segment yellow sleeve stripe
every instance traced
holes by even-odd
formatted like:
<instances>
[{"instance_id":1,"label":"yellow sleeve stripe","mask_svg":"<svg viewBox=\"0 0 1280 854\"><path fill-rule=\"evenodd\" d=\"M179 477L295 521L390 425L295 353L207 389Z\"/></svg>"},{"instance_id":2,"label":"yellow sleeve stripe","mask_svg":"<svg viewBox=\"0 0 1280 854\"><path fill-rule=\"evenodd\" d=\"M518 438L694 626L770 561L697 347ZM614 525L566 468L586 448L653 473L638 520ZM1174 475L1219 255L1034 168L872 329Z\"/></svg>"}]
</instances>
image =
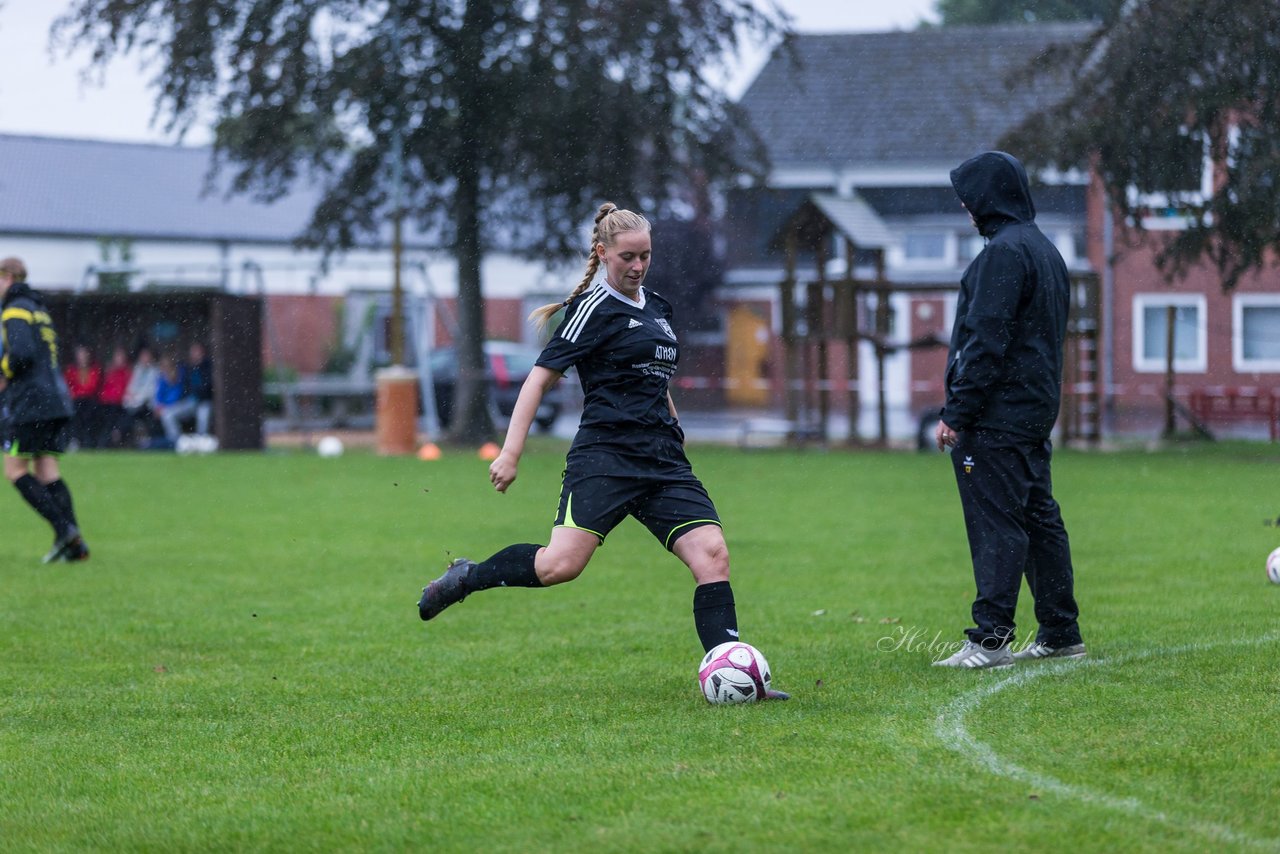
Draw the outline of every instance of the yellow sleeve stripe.
<instances>
[{"instance_id":1,"label":"yellow sleeve stripe","mask_svg":"<svg viewBox=\"0 0 1280 854\"><path fill-rule=\"evenodd\" d=\"M17 319L22 320L30 324L34 322L33 313L25 309L17 308L10 308L5 310L0 315L0 321L7 321L11 319Z\"/></svg>"}]
</instances>

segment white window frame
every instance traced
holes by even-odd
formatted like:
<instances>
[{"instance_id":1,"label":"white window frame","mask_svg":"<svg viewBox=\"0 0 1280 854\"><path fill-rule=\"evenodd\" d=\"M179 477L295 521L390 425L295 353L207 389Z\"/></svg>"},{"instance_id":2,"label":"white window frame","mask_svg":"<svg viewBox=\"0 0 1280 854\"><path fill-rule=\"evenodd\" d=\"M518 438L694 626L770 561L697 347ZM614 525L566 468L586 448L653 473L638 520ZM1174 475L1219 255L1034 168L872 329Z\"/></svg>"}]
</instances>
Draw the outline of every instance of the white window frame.
<instances>
[{"instance_id":1,"label":"white window frame","mask_svg":"<svg viewBox=\"0 0 1280 854\"><path fill-rule=\"evenodd\" d=\"M1233 302L1232 349L1234 370L1239 373L1280 372L1280 359L1246 359L1244 353L1244 312L1246 308L1256 307L1263 308L1280 308L1280 294L1247 293L1234 295Z\"/></svg>"},{"instance_id":2,"label":"white window frame","mask_svg":"<svg viewBox=\"0 0 1280 854\"><path fill-rule=\"evenodd\" d=\"M1141 293L1134 296L1132 325L1133 341L1132 353L1134 371L1140 373L1163 373L1166 369L1166 358L1153 359L1147 358L1142 350L1145 337L1145 315L1148 308L1191 307L1197 309L1197 328L1196 333L1197 355L1194 359L1174 359L1174 370L1178 373L1206 373L1208 369L1207 356L1207 338L1208 322L1206 297L1201 294Z\"/></svg>"},{"instance_id":3,"label":"white window frame","mask_svg":"<svg viewBox=\"0 0 1280 854\"><path fill-rule=\"evenodd\" d=\"M1202 142L1203 151L1199 190L1190 193L1174 194L1163 192L1140 193L1136 187L1128 186L1127 193L1131 208L1168 209L1187 205L1200 206L1212 197L1214 189L1214 165L1209 141L1206 137ZM1179 214L1169 216L1143 216L1142 227L1149 231L1180 231L1188 228L1192 221L1190 217ZM1171 195L1177 195L1179 204L1175 204L1171 199Z\"/></svg>"}]
</instances>

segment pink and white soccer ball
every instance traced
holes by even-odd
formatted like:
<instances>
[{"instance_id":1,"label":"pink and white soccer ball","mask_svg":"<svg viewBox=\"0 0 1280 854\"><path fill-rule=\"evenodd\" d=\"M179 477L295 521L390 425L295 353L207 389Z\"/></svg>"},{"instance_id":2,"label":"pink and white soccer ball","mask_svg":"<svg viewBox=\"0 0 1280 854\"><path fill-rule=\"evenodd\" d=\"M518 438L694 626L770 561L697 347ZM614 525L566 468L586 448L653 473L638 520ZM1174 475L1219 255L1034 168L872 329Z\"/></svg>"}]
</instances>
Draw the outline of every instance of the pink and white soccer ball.
<instances>
[{"instance_id":1,"label":"pink and white soccer ball","mask_svg":"<svg viewBox=\"0 0 1280 854\"><path fill-rule=\"evenodd\" d=\"M706 653L699 666L698 678L705 699L712 704L731 704L753 702L763 699L771 684L771 671L765 658L758 650L748 644L740 642L726 642L715 647Z\"/></svg>"},{"instance_id":2,"label":"pink and white soccer ball","mask_svg":"<svg viewBox=\"0 0 1280 854\"><path fill-rule=\"evenodd\" d=\"M1266 564L1266 570L1268 579L1273 583L1280 584L1280 547L1270 552Z\"/></svg>"}]
</instances>

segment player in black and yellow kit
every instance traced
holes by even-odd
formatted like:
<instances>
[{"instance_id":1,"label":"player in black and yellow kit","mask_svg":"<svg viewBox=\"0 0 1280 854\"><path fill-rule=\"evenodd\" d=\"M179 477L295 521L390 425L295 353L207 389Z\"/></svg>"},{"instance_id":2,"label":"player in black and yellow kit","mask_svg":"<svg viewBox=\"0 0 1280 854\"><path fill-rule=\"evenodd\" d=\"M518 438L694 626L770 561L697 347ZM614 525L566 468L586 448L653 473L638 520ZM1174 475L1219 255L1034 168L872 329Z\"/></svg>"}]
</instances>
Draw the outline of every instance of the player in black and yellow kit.
<instances>
[{"instance_id":1,"label":"player in black and yellow kit","mask_svg":"<svg viewBox=\"0 0 1280 854\"><path fill-rule=\"evenodd\" d=\"M73 413L72 401L58 365L58 341L50 317L38 294L25 283L27 272L22 260L10 257L0 261L0 327L4 339L0 367L7 384L4 394L8 413L4 430L4 472L24 499L54 528L55 541L43 562L86 560L90 552L80 533L74 511L71 493L61 477L57 457L65 448L64 427Z\"/></svg>"},{"instance_id":2,"label":"player in black and yellow kit","mask_svg":"<svg viewBox=\"0 0 1280 854\"><path fill-rule=\"evenodd\" d=\"M729 557L716 508L684 455L684 437L668 387L679 360L680 346L671 323L672 307L663 297L642 287L652 254L649 223L637 214L605 204L597 212L586 274L567 300L540 308L531 318L543 326L563 307L566 315L520 391L501 453L490 466L490 481L502 493L516 480L520 455L543 394L571 367L576 368L584 394L583 416L568 454L557 516L548 545L513 544L479 564L461 557L425 588L419 603L420 618L427 621L473 592L499 586L544 587L577 579L610 531L628 515L637 519L669 550L688 566L697 584L693 599L695 628L705 650L738 638L735 604L729 580ZM783 700L788 695L774 691L770 696Z\"/></svg>"}]
</instances>

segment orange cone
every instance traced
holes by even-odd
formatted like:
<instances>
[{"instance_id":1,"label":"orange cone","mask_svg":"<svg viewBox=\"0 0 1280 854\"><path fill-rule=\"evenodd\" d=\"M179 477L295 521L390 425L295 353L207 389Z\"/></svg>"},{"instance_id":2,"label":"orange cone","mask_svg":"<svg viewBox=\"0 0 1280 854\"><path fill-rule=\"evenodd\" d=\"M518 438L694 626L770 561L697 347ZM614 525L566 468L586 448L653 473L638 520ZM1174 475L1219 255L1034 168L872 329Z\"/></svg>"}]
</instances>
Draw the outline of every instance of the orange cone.
<instances>
[{"instance_id":1,"label":"orange cone","mask_svg":"<svg viewBox=\"0 0 1280 854\"><path fill-rule=\"evenodd\" d=\"M487 442L479 448L477 453L480 459L487 461L491 461L497 458L501 451L500 447L496 444L492 442Z\"/></svg>"},{"instance_id":2,"label":"orange cone","mask_svg":"<svg viewBox=\"0 0 1280 854\"><path fill-rule=\"evenodd\" d=\"M442 453L439 447L435 443L427 442L420 447L417 453L418 458L423 461L435 461L441 458Z\"/></svg>"}]
</instances>

